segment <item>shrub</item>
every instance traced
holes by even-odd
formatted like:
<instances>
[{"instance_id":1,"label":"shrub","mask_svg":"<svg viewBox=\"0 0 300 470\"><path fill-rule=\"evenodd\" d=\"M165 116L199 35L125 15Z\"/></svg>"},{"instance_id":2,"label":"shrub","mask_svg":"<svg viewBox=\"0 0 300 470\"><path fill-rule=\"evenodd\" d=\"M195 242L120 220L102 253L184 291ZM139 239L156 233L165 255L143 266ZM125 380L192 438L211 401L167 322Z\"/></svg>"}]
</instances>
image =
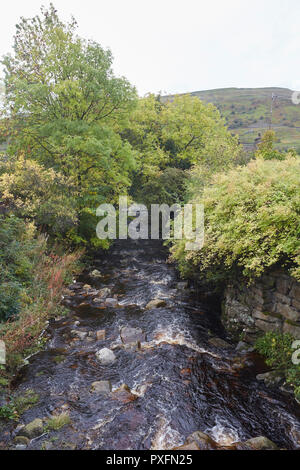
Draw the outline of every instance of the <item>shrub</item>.
<instances>
[{"instance_id":1,"label":"shrub","mask_svg":"<svg viewBox=\"0 0 300 470\"><path fill-rule=\"evenodd\" d=\"M258 352L266 358L266 364L275 369L284 373L286 378L287 383L293 387L296 397L300 399L300 365L293 364L292 360L292 356L295 351L292 346L295 340L290 334L282 334L274 332L269 332L257 340L255 346Z\"/></svg>"},{"instance_id":2,"label":"shrub","mask_svg":"<svg viewBox=\"0 0 300 470\"><path fill-rule=\"evenodd\" d=\"M212 178L211 184L204 189L202 198L195 191L193 200L197 202L203 202L205 210L205 240L203 250L184 252L185 240L177 241L172 248L173 258L179 262L179 267L183 273L195 272L203 278L210 279L215 281L228 279L236 275L236 266L249 281L260 276L270 267L277 264L288 267L291 273L295 278L300 279L300 227L299 223L300 205L299 179L300 169L300 158L288 155L284 161L274 160L270 161L261 159L250 161L247 166L234 168L225 174L219 173Z\"/></svg>"},{"instance_id":3,"label":"shrub","mask_svg":"<svg viewBox=\"0 0 300 470\"><path fill-rule=\"evenodd\" d=\"M14 215L34 221L36 225L42 228L52 235L61 236L75 224L77 220L75 207L74 190L74 185L71 179L65 177L60 173L56 172L52 169L47 169L35 161L21 157L17 159L11 159L0 164L0 194L2 202L9 210L13 211Z\"/></svg>"},{"instance_id":4,"label":"shrub","mask_svg":"<svg viewBox=\"0 0 300 470\"><path fill-rule=\"evenodd\" d=\"M62 313L61 297L64 284L71 282L72 274L79 269L78 260L83 252L77 252L59 255L55 246L51 252L47 252L47 246L45 237L37 234L32 225L14 217L1 217L0 222L0 295L0 322L9 319L4 323L0 324L0 338L6 343L7 361L6 371L0 370L0 377L5 378L11 374L23 361L23 357L33 352L42 345L43 341L39 337L45 326L45 322L51 317Z\"/></svg>"}]
</instances>

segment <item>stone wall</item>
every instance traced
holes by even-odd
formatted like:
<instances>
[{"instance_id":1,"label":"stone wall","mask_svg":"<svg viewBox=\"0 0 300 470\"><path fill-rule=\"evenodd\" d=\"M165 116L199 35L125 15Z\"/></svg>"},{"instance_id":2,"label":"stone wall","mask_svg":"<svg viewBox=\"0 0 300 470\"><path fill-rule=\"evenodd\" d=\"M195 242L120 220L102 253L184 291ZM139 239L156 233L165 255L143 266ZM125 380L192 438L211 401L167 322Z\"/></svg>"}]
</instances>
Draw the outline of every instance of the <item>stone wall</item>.
<instances>
[{"instance_id":1,"label":"stone wall","mask_svg":"<svg viewBox=\"0 0 300 470\"><path fill-rule=\"evenodd\" d=\"M291 333L295 338L300 339L300 283L282 271L278 270L260 278L255 284L248 287L243 284L234 283L226 288L224 295L224 300L222 306L222 321L226 329L236 340L241 339L252 344L262 332L275 331L286 333Z\"/></svg>"}]
</instances>

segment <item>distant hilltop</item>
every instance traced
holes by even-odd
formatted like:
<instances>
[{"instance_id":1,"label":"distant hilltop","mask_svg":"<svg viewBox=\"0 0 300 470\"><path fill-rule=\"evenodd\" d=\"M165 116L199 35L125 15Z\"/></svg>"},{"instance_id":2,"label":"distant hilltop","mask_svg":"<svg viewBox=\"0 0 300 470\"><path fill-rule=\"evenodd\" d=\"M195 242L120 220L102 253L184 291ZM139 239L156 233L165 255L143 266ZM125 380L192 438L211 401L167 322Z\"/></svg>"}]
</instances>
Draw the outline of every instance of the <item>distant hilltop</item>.
<instances>
[{"instance_id":1,"label":"distant hilltop","mask_svg":"<svg viewBox=\"0 0 300 470\"><path fill-rule=\"evenodd\" d=\"M268 87L266 88L224 88L191 92L190 95L199 97L202 101L213 103L219 110L221 114L225 119L228 127L232 132L239 135L241 143L247 148L253 148L255 140L267 129L271 126L276 133L277 137L276 147L281 149L296 148L300 153L300 105L293 104L292 99L292 90L286 88L274 87ZM163 101L172 99L175 95L169 95L162 97Z\"/></svg>"}]
</instances>

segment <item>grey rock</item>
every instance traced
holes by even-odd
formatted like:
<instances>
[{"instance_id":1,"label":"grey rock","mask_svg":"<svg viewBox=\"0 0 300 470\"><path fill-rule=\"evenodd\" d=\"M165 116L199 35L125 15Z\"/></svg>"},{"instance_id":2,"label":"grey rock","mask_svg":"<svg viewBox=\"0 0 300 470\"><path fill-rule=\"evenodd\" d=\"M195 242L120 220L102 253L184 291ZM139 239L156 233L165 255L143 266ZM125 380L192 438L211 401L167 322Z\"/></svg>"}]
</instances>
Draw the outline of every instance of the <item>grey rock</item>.
<instances>
[{"instance_id":1,"label":"grey rock","mask_svg":"<svg viewBox=\"0 0 300 470\"><path fill-rule=\"evenodd\" d=\"M292 307L288 305L279 303L277 305L276 311L284 317L289 320L294 321L299 321L300 319L300 311L298 311Z\"/></svg>"},{"instance_id":2,"label":"grey rock","mask_svg":"<svg viewBox=\"0 0 300 470\"><path fill-rule=\"evenodd\" d=\"M112 306L113 307L118 305L118 300L114 298L106 298L105 300L105 304L109 306Z\"/></svg>"},{"instance_id":3,"label":"grey rock","mask_svg":"<svg viewBox=\"0 0 300 470\"><path fill-rule=\"evenodd\" d=\"M255 323L256 327L261 330L265 332L275 332L281 329L282 324L283 323L279 320L275 322L268 322L261 320L256 320Z\"/></svg>"},{"instance_id":4,"label":"grey rock","mask_svg":"<svg viewBox=\"0 0 300 470\"><path fill-rule=\"evenodd\" d=\"M78 337L80 340L84 340L87 337L88 333L83 331L77 330L71 330L71 334L74 336Z\"/></svg>"},{"instance_id":5,"label":"grey rock","mask_svg":"<svg viewBox=\"0 0 300 470\"><path fill-rule=\"evenodd\" d=\"M254 350L254 348L247 343L243 341L241 341L237 344L236 349L236 351L243 352L253 352Z\"/></svg>"},{"instance_id":6,"label":"grey rock","mask_svg":"<svg viewBox=\"0 0 300 470\"><path fill-rule=\"evenodd\" d=\"M96 356L102 365L107 365L111 364L115 361L116 357L112 350L111 350L107 348L102 348L96 352Z\"/></svg>"},{"instance_id":7,"label":"grey rock","mask_svg":"<svg viewBox=\"0 0 300 470\"><path fill-rule=\"evenodd\" d=\"M276 282L276 288L279 293L285 296L288 292L291 286L292 281L291 280L290 278L283 276L281 277L279 277Z\"/></svg>"},{"instance_id":8,"label":"grey rock","mask_svg":"<svg viewBox=\"0 0 300 470\"><path fill-rule=\"evenodd\" d=\"M142 342L146 340L146 338L145 334L141 328L123 327L121 330L120 335L123 343L135 343Z\"/></svg>"},{"instance_id":9,"label":"grey rock","mask_svg":"<svg viewBox=\"0 0 300 470\"><path fill-rule=\"evenodd\" d=\"M299 326L295 325L285 322L283 326L283 333L289 333L296 339L300 339L300 324Z\"/></svg>"},{"instance_id":10,"label":"grey rock","mask_svg":"<svg viewBox=\"0 0 300 470\"><path fill-rule=\"evenodd\" d=\"M273 386L279 384L283 379L284 381L284 374L281 373L277 371L272 371L261 374L259 374L255 377L258 381L262 381L264 382L266 386Z\"/></svg>"}]
</instances>

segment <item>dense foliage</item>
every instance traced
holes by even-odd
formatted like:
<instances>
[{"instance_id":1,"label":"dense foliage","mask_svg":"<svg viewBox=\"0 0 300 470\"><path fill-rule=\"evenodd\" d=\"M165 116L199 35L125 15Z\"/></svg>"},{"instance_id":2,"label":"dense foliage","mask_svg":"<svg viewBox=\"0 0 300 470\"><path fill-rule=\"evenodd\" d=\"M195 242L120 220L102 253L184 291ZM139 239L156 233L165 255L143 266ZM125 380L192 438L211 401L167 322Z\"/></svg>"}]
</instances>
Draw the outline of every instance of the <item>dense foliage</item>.
<instances>
[{"instance_id":1,"label":"dense foliage","mask_svg":"<svg viewBox=\"0 0 300 470\"><path fill-rule=\"evenodd\" d=\"M26 224L21 220L13 216L8 218L1 216L0 219L0 321L6 320L17 314L28 297L28 292L33 281L35 269L39 261L39 258L43 249L43 243L35 238L35 230L33 224Z\"/></svg>"},{"instance_id":2,"label":"dense foliage","mask_svg":"<svg viewBox=\"0 0 300 470\"><path fill-rule=\"evenodd\" d=\"M192 270L204 277L214 280L225 279L233 275L236 267L240 268L244 276L250 279L260 276L269 267L278 263L288 266L292 275L300 280L300 199L299 186L300 158L288 155L285 160L252 160L247 166L234 168L226 173L218 173L213 176L211 183L205 187L203 194L194 194L194 201L203 202L205 210L205 242L202 250L194 252L184 252L185 241L180 241L173 246L172 250L173 256L178 261L183 274Z\"/></svg>"},{"instance_id":3,"label":"dense foliage","mask_svg":"<svg viewBox=\"0 0 300 470\"><path fill-rule=\"evenodd\" d=\"M42 15L29 19L23 18L17 28L12 55L4 57L6 97L6 123L9 127L9 154L29 158L67 178L71 178L76 194L76 206L78 222L78 230L73 229L69 236L75 243L95 242L94 231L96 218L88 229L81 230L81 225L94 215L97 206L103 202L114 202L118 194L126 191L130 183L129 172L134 168L134 154L129 144L120 137L119 132L128 119L128 115L136 100L136 92L126 79L115 77L112 71L112 56L110 50L104 50L98 43L83 40L76 35L76 21L65 24L60 20L52 4L49 10L42 9Z\"/></svg>"},{"instance_id":4,"label":"dense foliage","mask_svg":"<svg viewBox=\"0 0 300 470\"><path fill-rule=\"evenodd\" d=\"M257 340L256 344L256 348L262 355L266 357L266 363L274 369L281 372L285 375L287 383L293 387L296 396L300 401L300 364L295 363L300 361L300 347L294 348L293 346L295 342L294 338L289 334L281 334L274 332L269 332ZM295 355L294 361L292 360Z\"/></svg>"},{"instance_id":5,"label":"dense foliage","mask_svg":"<svg viewBox=\"0 0 300 470\"><path fill-rule=\"evenodd\" d=\"M242 152L236 137L232 136L225 127L218 110L212 105L205 105L200 100L189 95L179 96L172 100L166 101L153 95L149 95L139 101L137 108L131 115L129 127L122 131L122 135L132 146L136 151L136 169L133 176L132 195L141 197L141 187L145 195L149 189L156 200L160 197L163 203L170 199L164 192L170 193L169 189L159 188L159 181L162 185L167 183L165 175L172 174L164 171L169 168L185 171L188 178L187 171L195 164L200 165L206 178L212 172L230 167L240 156ZM181 186L182 172L173 170L175 186ZM175 190L175 198L172 202L178 202L179 192ZM181 191L180 201L184 201L185 193ZM150 204L149 191L147 200ZM204 176L201 182L203 184Z\"/></svg>"}]
</instances>

